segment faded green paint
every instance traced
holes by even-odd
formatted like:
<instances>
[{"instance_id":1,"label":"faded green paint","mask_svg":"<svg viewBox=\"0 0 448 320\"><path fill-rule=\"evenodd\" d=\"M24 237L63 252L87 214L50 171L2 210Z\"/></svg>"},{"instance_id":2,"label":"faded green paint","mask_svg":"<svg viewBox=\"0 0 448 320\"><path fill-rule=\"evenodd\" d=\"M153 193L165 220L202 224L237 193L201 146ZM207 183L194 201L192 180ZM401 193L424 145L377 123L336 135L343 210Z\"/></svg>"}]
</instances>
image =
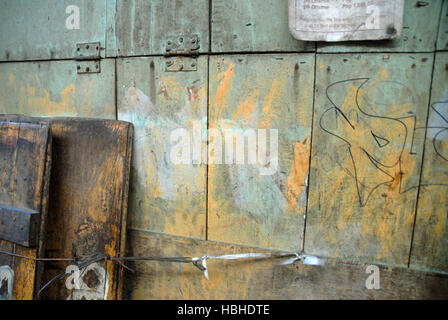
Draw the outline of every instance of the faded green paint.
<instances>
[{"instance_id":1,"label":"faded green paint","mask_svg":"<svg viewBox=\"0 0 448 320\"><path fill-rule=\"evenodd\" d=\"M135 127L135 135L128 220L131 227L173 234L205 238L206 218L206 166L197 164L175 164L170 159L171 149L175 142L170 143L170 135L175 129L183 128L192 133L195 120L206 127L207 119L207 57L197 58L197 71L181 72L165 72L166 64L171 58L155 57L157 58L135 58L121 59L117 60L118 84L118 119L132 122ZM192 63L189 58L184 58L183 63Z\"/></svg>"},{"instance_id":2,"label":"faded green paint","mask_svg":"<svg viewBox=\"0 0 448 320\"><path fill-rule=\"evenodd\" d=\"M77 74L76 61L69 60L65 61L52 61L5 63L0 63L0 113L19 113L31 116L73 116L115 119L115 69L114 60L104 58L101 62L101 73L89 74Z\"/></svg>"},{"instance_id":3,"label":"faded green paint","mask_svg":"<svg viewBox=\"0 0 448 320\"><path fill-rule=\"evenodd\" d=\"M410 267L431 270L438 270L448 272L448 224L447 220L448 202L448 89L448 53L438 53L436 57L431 92L431 104L429 108L424 158L421 182L420 196L418 204Z\"/></svg>"},{"instance_id":4,"label":"faded green paint","mask_svg":"<svg viewBox=\"0 0 448 320\"><path fill-rule=\"evenodd\" d=\"M105 53L107 57L117 57L117 50L116 27L116 22L117 16L116 12L117 6L117 0L106 0L106 41L105 45L106 49L106 53Z\"/></svg>"},{"instance_id":5,"label":"faded green paint","mask_svg":"<svg viewBox=\"0 0 448 320\"><path fill-rule=\"evenodd\" d=\"M402 38L390 41L318 43L318 52L347 54L317 55L317 65L313 53L301 54L297 52L315 51L316 43L294 40L288 29L287 0L267 0L0 0L0 61L10 61L0 64L0 113L22 113L34 116L75 116L124 119L135 123L136 134L130 197L129 224L133 228L252 246L295 251L301 249L307 201L309 210L306 225L305 248L308 253L341 258L407 266L411 249L410 268L447 271L447 204L446 196L447 166L436 150L445 150L445 132L435 128L427 129L423 168L420 178L427 112L430 124L442 120L428 104L433 51L448 49L448 1L426 1L406 0ZM240 130L251 128L279 129L279 168L272 176L261 176L255 167L231 165L173 165L170 161L169 133L180 127L190 130L195 119L205 126ZM173 58L163 58L167 37L197 34L201 43L195 72L166 72L166 62ZM101 56L125 58L101 59L101 73L77 75L75 60L12 63L16 60L73 59L76 55L76 43L101 41ZM432 103L447 100L447 54L437 54L432 91ZM394 163L384 169L364 154L350 154L342 136L355 148L364 146L382 160L396 157L403 134L403 124L407 127L404 151L400 157L401 168ZM67 5L78 5L81 16L81 30L66 30ZM369 117L357 110L356 97L360 91L360 107L393 119ZM311 130L313 134L310 192L307 200L308 170ZM339 113L325 112L337 104L356 128L351 128ZM154 288L169 288L169 272ZM227 277L209 286L211 297ZM258 278L260 269L250 271L241 277ZM147 294L158 298L169 293L152 291ZM126 58L126 56L160 55L156 57ZM313 93L315 101L314 123L312 128ZM184 277L186 289L191 283L189 277ZM191 58L182 58L183 63L192 63ZM118 95L118 109L115 105L115 90ZM136 287L148 290L143 282ZM414 240L411 248L412 231L415 227ZM198 250L208 244L198 244ZM237 285L231 291L241 290Z\"/></svg>"},{"instance_id":6,"label":"faded green paint","mask_svg":"<svg viewBox=\"0 0 448 320\"><path fill-rule=\"evenodd\" d=\"M195 34L199 36L200 52L208 52L209 48L209 38L208 19L209 17L208 0L191 0L187 1L177 0L156 0L152 1L142 0L117 0L116 31L117 52L118 56L150 55L151 54L164 54L167 37L188 34Z\"/></svg>"},{"instance_id":7,"label":"faded green paint","mask_svg":"<svg viewBox=\"0 0 448 320\"><path fill-rule=\"evenodd\" d=\"M0 61L16 61L50 59L68 59L76 57L76 43L101 42L101 46L105 46L106 38L106 0L93 1L88 0L0 0ZM77 5L80 10L80 30L70 30L66 28L66 20L69 16L66 12L66 8L70 5ZM101 50L101 55L104 56L104 50Z\"/></svg>"},{"instance_id":8,"label":"faded green paint","mask_svg":"<svg viewBox=\"0 0 448 320\"><path fill-rule=\"evenodd\" d=\"M314 54L279 54L277 55L239 55L210 57L210 96L209 119L210 128L219 130L223 142L221 164L209 164L208 185L209 194L208 201L208 239L253 246L289 250L300 250L303 232L306 198L312 111L312 90L314 78ZM244 152L245 156L244 164L225 164L226 148L231 147L225 143L225 131L242 132L252 128L259 135L256 129L266 129L266 142L258 140L257 150L269 149L268 161L264 162L258 157L258 164L250 164L248 158L248 147L253 146L252 142L245 143ZM278 165L270 157L273 138L270 128L278 131ZM271 168L270 172L263 174L261 168Z\"/></svg>"},{"instance_id":9,"label":"faded green paint","mask_svg":"<svg viewBox=\"0 0 448 320\"><path fill-rule=\"evenodd\" d=\"M425 127L433 59L431 54L325 54L317 56L315 102L310 183L305 240L305 252L325 256L407 266L410 248L423 148L424 131L415 128Z\"/></svg>"},{"instance_id":10,"label":"faded green paint","mask_svg":"<svg viewBox=\"0 0 448 320\"><path fill-rule=\"evenodd\" d=\"M288 0L249 0L245 1L237 0L212 0L212 7L211 25L212 31L212 52L220 52L265 51L269 52L276 51L315 51L315 46L314 42L309 42L299 41L293 38L288 29Z\"/></svg>"},{"instance_id":11,"label":"faded green paint","mask_svg":"<svg viewBox=\"0 0 448 320\"><path fill-rule=\"evenodd\" d=\"M437 50L448 50L448 1L444 0L443 0L443 4L442 9L440 16L440 23L438 35L437 46Z\"/></svg>"},{"instance_id":12,"label":"faded green paint","mask_svg":"<svg viewBox=\"0 0 448 320\"><path fill-rule=\"evenodd\" d=\"M439 24L439 19L442 2L442 0L421 1L413 0L405 0L405 5L402 34L400 38L392 40L359 41L339 42L334 43L326 42L319 42L317 51L322 53L347 52L430 52L435 50L435 46L437 39L437 31ZM422 1L422 5L417 4Z\"/></svg>"}]
</instances>

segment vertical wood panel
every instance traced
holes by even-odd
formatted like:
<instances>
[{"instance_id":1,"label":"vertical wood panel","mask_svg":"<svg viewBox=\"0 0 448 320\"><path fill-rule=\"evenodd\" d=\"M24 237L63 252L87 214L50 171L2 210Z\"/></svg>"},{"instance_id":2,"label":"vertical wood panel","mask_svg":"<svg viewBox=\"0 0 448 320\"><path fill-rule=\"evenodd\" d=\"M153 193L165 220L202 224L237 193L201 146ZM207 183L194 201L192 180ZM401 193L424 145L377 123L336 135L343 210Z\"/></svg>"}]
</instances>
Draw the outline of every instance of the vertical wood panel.
<instances>
[{"instance_id":1,"label":"vertical wood panel","mask_svg":"<svg viewBox=\"0 0 448 320\"><path fill-rule=\"evenodd\" d=\"M131 58L118 60L118 115L120 119L134 123L136 132L135 138L131 188L130 197L129 222L132 227L174 234L206 238L206 164L175 164L170 160L171 150L174 144L170 142L170 134L181 127L191 133L196 122L205 130L207 125L207 57L197 58L197 71L173 72L166 72L166 63L174 59L158 57L156 58ZM190 57L181 61L192 63ZM205 148L205 140L201 145Z\"/></svg>"},{"instance_id":2,"label":"vertical wood panel","mask_svg":"<svg viewBox=\"0 0 448 320\"><path fill-rule=\"evenodd\" d=\"M119 56L132 56L139 55L160 54L164 53L165 45L168 37L173 36L189 34L194 34L198 35L200 47L200 52L208 52L209 48L209 15L208 0L191 0L187 1L179 0L157 0L153 1L141 0L118 0L117 5L117 13L116 34L117 48Z\"/></svg>"},{"instance_id":3,"label":"vertical wood panel","mask_svg":"<svg viewBox=\"0 0 448 320\"><path fill-rule=\"evenodd\" d=\"M250 142L246 144L244 164L225 164L226 150L222 148L222 164L209 163L209 193L208 202L209 224L209 239L262 247L289 250L300 250L305 212L312 110L312 90L314 78L314 56L310 54L292 54L288 55L248 55L214 56L210 62L210 103L209 118L210 128L219 130L225 145L224 131L243 132L248 129L266 129L267 142L259 141L258 150L269 150L273 140L270 129L278 130L278 165L271 159L268 165L250 164L248 159ZM270 174L261 175L262 167L273 169Z\"/></svg>"},{"instance_id":4,"label":"vertical wood panel","mask_svg":"<svg viewBox=\"0 0 448 320\"><path fill-rule=\"evenodd\" d=\"M117 18L117 0L106 0L106 42L105 46L106 51L105 56L108 57L117 57L117 41L116 32L117 22L116 24Z\"/></svg>"},{"instance_id":5,"label":"vertical wood panel","mask_svg":"<svg viewBox=\"0 0 448 320\"><path fill-rule=\"evenodd\" d=\"M424 131L417 129L425 126L433 58L431 54L374 54L338 55L318 55L317 61L316 92L309 199L304 251L319 255L398 265L407 265L408 261L423 147Z\"/></svg>"},{"instance_id":6,"label":"vertical wood panel","mask_svg":"<svg viewBox=\"0 0 448 320\"><path fill-rule=\"evenodd\" d=\"M217 52L276 51L315 51L315 46L314 42L305 42L294 39L290 33L288 27L288 1L282 0L212 0L212 15L211 19L212 35L212 51Z\"/></svg>"},{"instance_id":7,"label":"vertical wood panel","mask_svg":"<svg viewBox=\"0 0 448 320\"><path fill-rule=\"evenodd\" d=\"M0 144L2 150L0 156L0 204L25 209L32 209L39 213L39 217L36 221L36 242L31 249L5 240L0 240L0 248L7 252L34 257L43 257L44 241L48 199L48 185L50 166L50 150L51 140L48 127L41 125L10 123L0 122ZM31 300L39 287L41 272L40 263L30 260L25 260L0 253L0 265L9 265L14 271L15 275L13 295L16 300ZM33 159L32 163L28 159Z\"/></svg>"},{"instance_id":8,"label":"vertical wood panel","mask_svg":"<svg viewBox=\"0 0 448 320\"><path fill-rule=\"evenodd\" d=\"M101 73L93 74L77 74L76 61L57 61L35 62L5 63L0 64L0 113L19 113L32 116L80 116L111 119L115 119L115 71L114 60L104 58L101 62Z\"/></svg>"},{"instance_id":9,"label":"vertical wood panel","mask_svg":"<svg viewBox=\"0 0 448 320\"><path fill-rule=\"evenodd\" d=\"M448 199L448 86L448 53L437 53L436 57L431 92L431 102L428 117L424 158L421 182L420 196L418 204L414 237L410 266L414 268L448 271L448 225L447 221Z\"/></svg>"},{"instance_id":10,"label":"vertical wood panel","mask_svg":"<svg viewBox=\"0 0 448 320\"><path fill-rule=\"evenodd\" d=\"M356 41L340 42L333 43L327 42L320 42L317 44L318 52L404 52L427 52L434 51L437 39L437 32L439 24L439 20L442 0L426 1L406 0L403 21L403 29L401 37L393 40Z\"/></svg>"},{"instance_id":11,"label":"vertical wood panel","mask_svg":"<svg viewBox=\"0 0 448 320\"><path fill-rule=\"evenodd\" d=\"M437 46L437 50L448 50L448 1L444 0L443 1L442 10L440 16L440 24L438 34Z\"/></svg>"},{"instance_id":12,"label":"vertical wood panel","mask_svg":"<svg viewBox=\"0 0 448 320\"><path fill-rule=\"evenodd\" d=\"M0 0L0 61L10 61L76 58L76 43L99 42L104 48L106 39L106 0ZM66 29L66 20L71 15L66 13L66 8L71 5L77 6L79 10L79 16L80 22L79 29ZM101 55L104 56L104 50L101 50Z\"/></svg>"}]
</instances>

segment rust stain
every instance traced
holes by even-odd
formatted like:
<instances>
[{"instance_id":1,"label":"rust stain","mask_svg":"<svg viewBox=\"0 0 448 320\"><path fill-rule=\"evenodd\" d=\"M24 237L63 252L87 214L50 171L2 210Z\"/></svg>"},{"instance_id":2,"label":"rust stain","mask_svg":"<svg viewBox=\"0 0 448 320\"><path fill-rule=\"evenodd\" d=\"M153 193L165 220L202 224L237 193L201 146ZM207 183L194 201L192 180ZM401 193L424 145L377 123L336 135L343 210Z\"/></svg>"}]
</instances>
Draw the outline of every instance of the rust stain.
<instances>
[{"instance_id":1,"label":"rust stain","mask_svg":"<svg viewBox=\"0 0 448 320\"><path fill-rule=\"evenodd\" d=\"M193 101L198 100L199 97L198 92L198 88L192 86L187 88L188 93L189 101Z\"/></svg>"},{"instance_id":2,"label":"rust stain","mask_svg":"<svg viewBox=\"0 0 448 320\"><path fill-rule=\"evenodd\" d=\"M163 93L163 95L166 99L170 100L170 98L167 91L166 86L162 86L158 92L158 95L162 95Z\"/></svg>"},{"instance_id":3,"label":"rust stain","mask_svg":"<svg viewBox=\"0 0 448 320\"><path fill-rule=\"evenodd\" d=\"M214 110L216 110L216 114L214 118L211 122L210 125L214 127L219 124L217 123L221 118L223 109L226 108L226 97L228 93L230 87L230 83L232 78L234 74L234 64L231 62L229 62L226 70L218 74L217 79L219 82L216 92L215 99L215 103Z\"/></svg>"},{"instance_id":4,"label":"rust stain","mask_svg":"<svg viewBox=\"0 0 448 320\"><path fill-rule=\"evenodd\" d=\"M275 117L275 116L272 111L272 105L274 98L278 91L278 80L274 80L268 95L267 94L263 108L263 120L261 124L262 129L263 128L269 128L271 125L271 119Z\"/></svg>"},{"instance_id":5,"label":"rust stain","mask_svg":"<svg viewBox=\"0 0 448 320\"><path fill-rule=\"evenodd\" d=\"M233 117L234 124L238 119L242 119L245 124L247 124L251 118L252 114L253 114L257 98L255 94L254 96L247 98L238 108Z\"/></svg>"},{"instance_id":6,"label":"rust stain","mask_svg":"<svg viewBox=\"0 0 448 320\"><path fill-rule=\"evenodd\" d=\"M290 175L288 176L287 185L288 183L287 195L286 197L290 210L296 211L297 207L298 197L302 192L305 187L305 181L308 174L309 166L309 144L307 144L307 137L301 142L296 142L294 148L294 161L292 166Z\"/></svg>"},{"instance_id":7,"label":"rust stain","mask_svg":"<svg viewBox=\"0 0 448 320\"><path fill-rule=\"evenodd\" d=\"M389 75L386 68L383 65L379 64L378 67L379 67L378 71L378 75L380 79L384 80L388 78L389 76Z\"/></svg>"}]
</instances>

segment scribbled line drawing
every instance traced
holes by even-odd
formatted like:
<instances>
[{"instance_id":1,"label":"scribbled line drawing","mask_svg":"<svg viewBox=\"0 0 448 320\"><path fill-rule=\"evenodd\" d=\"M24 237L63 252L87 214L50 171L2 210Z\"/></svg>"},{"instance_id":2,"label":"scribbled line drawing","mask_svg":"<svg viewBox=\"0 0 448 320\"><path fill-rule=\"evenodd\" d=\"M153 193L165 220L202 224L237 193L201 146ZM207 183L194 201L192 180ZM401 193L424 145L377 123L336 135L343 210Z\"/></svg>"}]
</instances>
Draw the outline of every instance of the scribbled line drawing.
<instances>
[{"instance_id":1,"label":"scribbled line drawing","mask_svg":"<svg viewBox=\"0 0 448 320\"><path fill-rule=\"evenodd\" d=\"M448 107L448 101L437 101L439 102L432 103L430 107L432 112L437 115L438 123L442 122L442 125L436 126L430 125L425 128L430 129L440 129L434 136L432 141L435 153L441 158L445 161L448 161L448 150L444 149L443 148L442 140L443 141L448 139L443 139L442 135L446 135L448 138L448 110L444 110L446 114L445 116L442 111L437 109L437 106L444 106Z\"/></svg>"},{"instance_id":2,"label":"scribbled line drawing","mask_svg":"<svg viewBox=\"0 0 448 320\"><path fill-rule=\"evenodd\" d=\"M353 171L347 170L356 183L357 194L360 206L365 206L375 190L382 186L389 186L396 185L400 194L418 187L418 185L411 186L406 189L403 184L404 174L402 170L403 156L407 143L409 147L409 155L417 155L414 151L414 139L416 129L423 129L416 127L416 116L392 117L376 114L380 103L383 108L382 113L394 104L373 102L360 99L360 93L364 86L369 82L371 78L354 78L331 83L326 89L326 96L332 106L323 112L319 120L320 128L325 132L341 140L347 145L347 149ZM352 104L346 102L337 104L338 97L337 92L340 96L340 89L348 88L350 84L356 86L356 91ZM437 138L443 134L448 134L448 127L427 127L441 129L435 136L433 142L437 155L447 160L448 156L437 143ZM406 86L398 82L384 81L385 86L392 84L410 92ZM432 105L433 110L448 124L447 119ZM411 123L413 128L409 129L407 124Z\"/></svg>"}]
</instances>

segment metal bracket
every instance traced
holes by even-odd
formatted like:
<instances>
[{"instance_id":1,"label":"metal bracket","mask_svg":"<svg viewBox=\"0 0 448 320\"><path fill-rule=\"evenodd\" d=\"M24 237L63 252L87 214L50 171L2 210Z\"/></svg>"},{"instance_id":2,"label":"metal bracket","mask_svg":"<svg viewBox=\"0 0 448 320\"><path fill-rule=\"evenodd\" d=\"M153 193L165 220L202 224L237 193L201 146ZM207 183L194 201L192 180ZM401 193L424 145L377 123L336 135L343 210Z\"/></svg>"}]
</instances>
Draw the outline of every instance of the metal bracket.
<instances>
[{"instance_id":1,"label":"metal bracket","mask_svg":"<svg viewBox=\"0 0 448 320\"><path fill-rule=\"evenodd\" d=\"M100 52L101 46L100 42L93 42L89 43L80 43L76 45L76 68L78 74L84 74L99 73L101 72L100 61Z\"/></svg>"},{"instance_id":2,"label":"metal bracket","mask_svg":"<svg viewBox=\"0 0 448 320\"><path fill-rule=\"evenodd\" d=\"M100 73L101 71L100 60L88 60L84 61L77 61L76 67L77 69L77 73L79 74L83 74Z\"/></svg>"},{"instance_id":3,"label":"metal bracket","mask_svg":"<svg viewBox=\"0 0 448 320\"><path fill-rule=\"evenodd\" d=\"M165 71L168 72L193 71L197 71L197 59L192 57L171 57L166 60L165 65Z\"/></svg>"},{"instance_id":4,"label":"metal bracket","mask_svg":"<svg viewBox=\"0 0 448 320\"><path fill-rule=\"evenodd\" d=\"M199 54L200 45L199 43L199 39L198 35L179 35L173 36L167 38L165 42L165 56L180 55L195 56Z\"/></svg>"},{"instance_id":5,"label":"metal bracket","mask_svg":"<svg viewBox=\"0 0 448 320\"><path fill-rule=\"evenodd\" d=\"M94 42L90 43L80 43L76 45L76 59L79 60L85 60L100 59L100 42Z\"/></svg>"}]
</instances>

